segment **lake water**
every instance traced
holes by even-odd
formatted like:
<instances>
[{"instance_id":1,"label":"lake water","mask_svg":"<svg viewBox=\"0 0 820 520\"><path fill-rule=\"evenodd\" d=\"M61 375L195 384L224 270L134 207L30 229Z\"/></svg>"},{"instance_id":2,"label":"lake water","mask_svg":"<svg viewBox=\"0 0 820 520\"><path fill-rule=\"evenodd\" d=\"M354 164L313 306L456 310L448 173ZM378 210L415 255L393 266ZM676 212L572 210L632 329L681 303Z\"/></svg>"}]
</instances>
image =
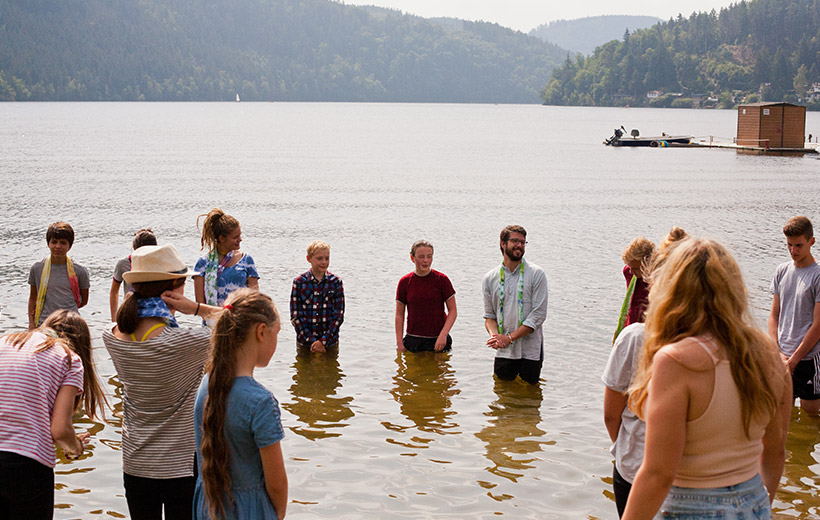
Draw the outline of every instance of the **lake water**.
<instances>
[{"instance_id":1,"label":"lake water","mask_svg":"<svg viewBox=\"0 0 820 520\"><path fill-rule=\"evenodd\" d=\"M29 265L46 255L45 229L53 220L69 221L77 233L71 257L91 270L90 304L82 311L95 337L95 358L113 402L121 409L120 387L100 337L108 322L108 294L114 262L129 253L132 232L151 226L161 241L174 243L192 266L200 253L196 216L218 205L241 221L245 250L254 256L261 275L260 285L286 313L292 278L307 269L304 247L316 238L332 244L331 270L345 281L347 307L338 357L297 357L293 329L284 325L274 361L255 375L279 397L286 436L283 445L290 484L289 518L407 519L458 518L617 519L611 492L611 456L602 417L602 374L624 290L620 253L633 236L644 235L658 242L674 224L693 234L716 238L732 249L742 267L756 318L764 326L771 298L767 290L776 264L789 260L780 228L791 215L804 214L818 222L820 160L816 154L798 158L748 156L725 150L607 148L600 143L620 124L648 135L661 132L730 138L736 136L736 112L489 105L236 103L146 104L0 103L0 239L6 253L0 256L0 333L25 328ZM526 258L546 270L550 288L542 385L493 384L493 352L484 346L481 276L499 264L498 231L515 222L529 230ZM410 243L422 237L435 244L435 268L449 275L457 290L458 313L452 354L396 356L393 319L396 282L411 269ZM81 461L56 466L56 519L128 517L121 482L120 425L116 413L107 425L78 421L77 428L92 431L91 449ZM795 414L788 443L786 473L775 503L776 517L810 519L820 515L820 420ZM820 134L820 114L808 113L806 133Z\"/></svg>"}]
</instances>

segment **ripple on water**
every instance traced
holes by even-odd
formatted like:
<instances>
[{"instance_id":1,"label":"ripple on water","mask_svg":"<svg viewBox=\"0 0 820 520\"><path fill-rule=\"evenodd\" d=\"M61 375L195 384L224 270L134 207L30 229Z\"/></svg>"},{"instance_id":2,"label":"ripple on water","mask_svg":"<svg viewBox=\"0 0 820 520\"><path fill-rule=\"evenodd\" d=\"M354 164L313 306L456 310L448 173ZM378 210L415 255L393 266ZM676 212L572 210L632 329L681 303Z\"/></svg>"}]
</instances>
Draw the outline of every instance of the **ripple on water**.
<instances>
[{"instance_id":1,"label":"ripple on water","mask_svg":"<svg viewBox=\"0 0 820 520\"><path fill-rule=\"evenodd\" d=\"M291 327L282 328L277 356L255 376L279 398L286 435L283 445L290 485L289 518L535 518L539 519L614 518L608 438L602 422L600 376L611 345L614 319L625 292L620 252L635 235L659 241L673 225L723 241L739 258L756 318L764 325L770 304L768 285L775 265L787 259L779 226L793 214L817 215L816 159L748 157L716 150L618 150L598 144L615 120L648 134L679 128L682 133L731 136L737 126L733 111L621 110L529 106L257 103L227 104L0 104L4 209L0 214L0 239L13 256L0 257L0 333L26 328L29 265L46 254L44 235L48 223L61 218L72 223L78 236L71 254L91 271L91 299L83 313L92 328L97 366L115 410L104 424L78 420L78 428L92 432L92 448L79 462L58 461L55 518L126 518L121 469L122 389L99 337L109 323L108 294L114 262L129 253L132 232L150 225L162 242L173 242L191 266L201 253L195 218L217 204L243 222L243 248L255 257L262 285L286 316L292 278L307 269L304 247L317 237L332 243L331 270L345 281L347 305L338 357L299 356ZM546 270L551 297L545 329L545 360L541 388L492 383L492 352L485 347L481 277L499 263L498 232L508 223L520 223L528 229L527 259ZM421 237L435 243L435 268L449 275L457 292L459 318L453 329L454 352L443 356L396 356L393 327L395 284L410 269L409 245ZM776 517L805 519L819 517L820 427L813 418L793 417L784 485L775 502ZM807 114L808 126L820 124L817 113ZM31 196L35 178L39 197Z\"/></svg>"}]
</instances>

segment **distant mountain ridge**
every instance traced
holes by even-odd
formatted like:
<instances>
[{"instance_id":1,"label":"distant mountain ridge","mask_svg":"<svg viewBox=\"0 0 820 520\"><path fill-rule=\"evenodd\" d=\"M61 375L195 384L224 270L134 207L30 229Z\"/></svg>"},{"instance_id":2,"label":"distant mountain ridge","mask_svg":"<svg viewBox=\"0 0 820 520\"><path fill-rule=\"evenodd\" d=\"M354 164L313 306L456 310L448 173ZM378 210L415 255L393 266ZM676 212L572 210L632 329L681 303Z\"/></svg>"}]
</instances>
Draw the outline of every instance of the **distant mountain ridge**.
<instances>
[{"instance_id":1,"label":"distant mountain ridge","mask_svg":"<svg viewBox=\"0 0 820 520\"><path fill-rule=\"evenodd\" d=\"M592 55L569 58L554 71L542 94L545 103L559 105L683 107L712 107L731 108L737 104L764 101L785 101L804 104L813 109L820 108L820 0L742 0L718 11L694 13L688 19L682 16L627 35L596 48Z\"/></svg>"},{"instance_id":2,"label":"distant mountain ridge","mask_svg":"<svg viewBox=\"0 0 820 520\"><path fill-rule=\"evenodd\" d=\"M559 20L541 25L531 30L528 34L552 43L560 47L587 55L591 54L595 48L612 40L620 40L626 31L634 32L635 30L648 28L664 20L650 16L614 15L604 15L571 20Z\"/></svg>"},{"instance_id":3,"label":"distant mountain ridge","mask_svg":"<svg viewBox=\"0 0 820 520\"><path fill-rule=\"evenodd\" d=\"M462 22L459 27L447 27L390 9L364 8L323 0L0 0L0 100L158 100L233 100L238 93L242 100L536 103L552 69L564 60L565 49L493 23Z\"/></svg>"}]
</instances>

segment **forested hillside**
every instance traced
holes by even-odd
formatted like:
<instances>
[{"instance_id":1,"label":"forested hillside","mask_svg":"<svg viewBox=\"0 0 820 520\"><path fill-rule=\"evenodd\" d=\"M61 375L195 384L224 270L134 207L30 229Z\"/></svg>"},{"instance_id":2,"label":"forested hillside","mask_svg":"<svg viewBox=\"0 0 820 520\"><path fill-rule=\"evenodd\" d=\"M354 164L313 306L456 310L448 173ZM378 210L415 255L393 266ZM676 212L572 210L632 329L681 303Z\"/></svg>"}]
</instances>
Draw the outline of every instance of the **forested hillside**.
<instances>
[{"instance_id":1,"label":"forested hillside","mask_svg":"<svg viewBox=\"0 0 820 520\"><path fill-rule=\"evenodd\" d=\"M621 40L599 46L590 57L567 58L562 66L553 71L552 77L541 93L545 104L602 106L639 105L662 106L717 106L729 108L740 102L769 101L789 101L805 103L814 108L820 108L820 84L820 0L754 0L740 2L716 12L694 14L688 18L682 17L625 35Z\"/></svg>"},{"instance_id":2,"label":"forested hillside","mask_svg":"<svg viewBox=\"0 0 820 520\"><path fill-rule=\"evenodd\" d=\"M460 31L450 31L418 17L401 15L398 11L365 9L325 0L0 0L0 100L230 100L238 94L245 100L485 102L535 103L554 66L564 61L566 51L533 37L489 23L464 23Z\"/></svg>"},{"instance_id":3,"label":"forested hillside","mask_svg":"<svg viewBox=\"0 0 820 520\"><path fill-rule=\"evenodd\" d=\"M569 50L575 53L579 52L585 55L591 54L596 47L612 40L620 39L627 30L633 31L649 27L664 20L651 16L611 15L594 16L571 20L558 20L543 24L531 30L528 35L535 36Z\"/></svg>"}]
</instances>

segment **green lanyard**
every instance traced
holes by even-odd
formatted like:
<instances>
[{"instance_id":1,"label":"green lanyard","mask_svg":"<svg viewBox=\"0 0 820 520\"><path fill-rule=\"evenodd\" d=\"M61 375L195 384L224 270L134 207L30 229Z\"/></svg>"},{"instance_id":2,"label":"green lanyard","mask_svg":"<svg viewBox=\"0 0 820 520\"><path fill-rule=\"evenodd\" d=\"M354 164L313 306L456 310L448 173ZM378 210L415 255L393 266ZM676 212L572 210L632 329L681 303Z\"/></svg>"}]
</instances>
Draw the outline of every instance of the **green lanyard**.
<instances>
[{"instance_id":1,"label":"green lanyard","mask_svg":"<svg viewBox=\"0 0 820 520\"><path fill-rule=\"evenodd\" d=\"M629 310L636 285L637 280L637 276L633 275L631 279L624 299L622 304L616 329L613 339L613 345L618 336L623 329L627 320Z\"/></svg>"},{"instance_id":2,"label":"green lanyard","mask_svg":"<svg viewBox=\"0 0 820 520\"><path fill-rule=\"evenodd\" d=\"M504 334L504 303L505 295L504 291L505 279L504 267L503 264L500 268L499 289L499 309L498 330L499 334ZM520 327L523 323L523 310L524 276L524 260L522 259L520 266L520 270L518 282L518 326Z\"/></svg>"}]
</instances>

